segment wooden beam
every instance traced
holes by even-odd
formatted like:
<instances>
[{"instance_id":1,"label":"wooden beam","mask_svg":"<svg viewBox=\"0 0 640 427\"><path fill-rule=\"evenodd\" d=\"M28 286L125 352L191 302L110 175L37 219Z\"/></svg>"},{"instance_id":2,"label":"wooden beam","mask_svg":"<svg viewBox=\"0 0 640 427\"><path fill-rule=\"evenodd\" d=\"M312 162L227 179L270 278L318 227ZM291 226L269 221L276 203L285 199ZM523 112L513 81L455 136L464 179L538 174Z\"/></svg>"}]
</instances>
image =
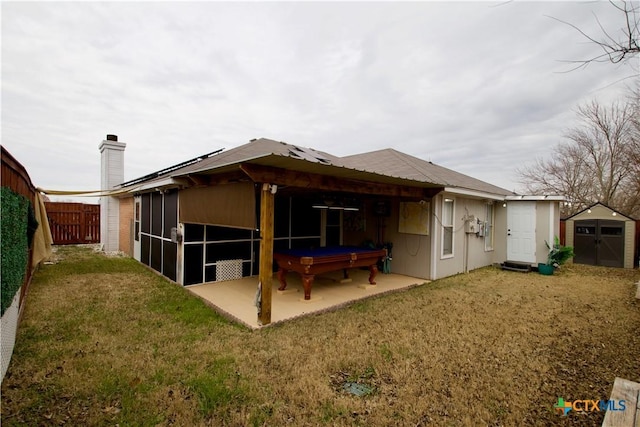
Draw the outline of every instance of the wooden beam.
<instances>
[{"instance_id":1,"label":"wooden beam","mask_svg":"<svg viewBox=\"0 0 640 427\"><path fill-rule=\"evenodd\" d=\"M419 199L430 198L444 189L440 187L425 188L372 182L341 178L330 176L283 169L246 163L242 163L239 168L255 182L268 182L273 184L319 190L394 197L403 197Z\"/></svg>"},{"instance_id":2,"label":"wooden beam","mask_svg":"<svg viewBox=\"0 0 640 427\"><path fill-rule=\"evenodd\" d=\"M202 174L196 175L187 175L183 177L173 178L176 180L183 180L189 186L206 186L219 185L238 182L246 182L250 180L243 172L239 170L220 174L214 174L206 175Z\"/></svg>"},{"instance_id":3,"label":"wooden beam","mask_svg":"<svg viewBox=\"0 0 640 427\"><path fill-rule=\"evenodd\" d=\"M193 185L198 186L204 186L209 185L209 178L208 176L198 175L187 175L183 178L190 180Z\"/></svg>"},{"instance_id":4,"label":"wooden beam","mask_svg":"<svg viewBox=\"0 0 640 427\"><path fill-rule=\"evenodd\" d=\"M258 321L262 326L271 323L272 295L273 261L274 223L274 196L268 183L262 183L260 214L260 232L261 236L260 247L259 276L259 280L261 296Z\"/></svg>"}]
</instances>

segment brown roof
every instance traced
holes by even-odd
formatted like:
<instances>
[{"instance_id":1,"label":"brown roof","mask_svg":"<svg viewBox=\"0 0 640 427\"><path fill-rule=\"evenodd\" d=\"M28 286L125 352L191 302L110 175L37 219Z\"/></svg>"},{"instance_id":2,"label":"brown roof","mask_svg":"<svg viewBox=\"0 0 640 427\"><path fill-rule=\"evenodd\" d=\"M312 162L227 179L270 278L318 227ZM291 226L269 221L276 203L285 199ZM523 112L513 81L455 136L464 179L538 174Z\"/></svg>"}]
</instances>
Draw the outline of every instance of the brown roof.
<instances>
[{"instance_id":1,"label":"brown roof","mask_svg":"<svg viewBox=\"0 0 640 427\"><path fill-rule=\"evenodd\" d=\"M152 182L168 176L172 177L226 170L237 167L240 163L249 162L262 163L301 171L330 174L344 178L363 179L380 182L392 180L397 183L413 181L407 185L433 187L437 186L454 187L500 195L512 195L510 191L471 177L392 149L381 150L343 157L339 157L310 148L305 148L265 138L260 138L235 148L211 156L160 175L145 182Z\"/></svg>"},{"instance_id":2,"label":"brown roof","mask_svg":"<svg viewBox=\"0 0 640 427\"><path fill-rule=\"evenodd\" d=\"M293 159L309 161L328 165L335 164L340 162L340 158L327 153L308 148L304 148L282 142L264 138L252 140L248 143L221 153L197 163L176 171L175 175L184 175L190 173L197 173L232 164L236 164L254 159L271 155L285 156Z\"/></svg>"},{"instance_id":3,"label":"brown roof","mask_svg":"<svg viewBox=\"0 0 640 427\"><path fill-rule=\"evenodd\" d=\"M454 187L502 195L511 195L515 193L469 176L398 151L393 149L384 149L376 151L343 157L344 166L352 168L411 180L434 183L446 187Z\"/></svg>"}]
</instances>

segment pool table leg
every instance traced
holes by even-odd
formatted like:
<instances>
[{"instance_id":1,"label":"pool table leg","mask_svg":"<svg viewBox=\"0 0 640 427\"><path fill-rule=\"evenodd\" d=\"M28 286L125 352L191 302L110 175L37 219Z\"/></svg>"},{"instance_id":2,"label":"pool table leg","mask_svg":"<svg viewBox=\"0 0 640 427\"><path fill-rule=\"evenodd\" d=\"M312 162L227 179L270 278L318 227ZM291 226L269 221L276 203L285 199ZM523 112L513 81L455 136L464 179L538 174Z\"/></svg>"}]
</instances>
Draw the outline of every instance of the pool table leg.
<instances>
[{"instance_id":1,"label":"pool table leg","mask_svg":"<svg viewBox=\"0 0 640 427\"><path fill-rule=\"evenodd\" d=\"M378 272L377 266L376 264L372 264L369 268L370 272L369 281L370 284L376 284L375 279L376 276Z\"/></svg>"},{"instance_id":2,"label":"pool table leg","mask_svg":"<svg viewBox=\"0 0 640 427\"><path fill-rule=\"evenodd\" d=\"M278 290L282 291L286 289L287 285L286 281L286 277L285 277L288 271L288 270L280 268L278 271L278 279L280 283L280 288L279 286Z\"/></svg>"},{"instance_id":3,"label":"pool table leg","mask_svg":"<svg viewBox=\"0 0 640 427\"><path fill-rule=\"evenodd\" d=\"M311 289L314 278L314 275L309 275L303 274L301 275L304 289L304 299L306 300L310 300Z\"/></svg>"}]
</instances>

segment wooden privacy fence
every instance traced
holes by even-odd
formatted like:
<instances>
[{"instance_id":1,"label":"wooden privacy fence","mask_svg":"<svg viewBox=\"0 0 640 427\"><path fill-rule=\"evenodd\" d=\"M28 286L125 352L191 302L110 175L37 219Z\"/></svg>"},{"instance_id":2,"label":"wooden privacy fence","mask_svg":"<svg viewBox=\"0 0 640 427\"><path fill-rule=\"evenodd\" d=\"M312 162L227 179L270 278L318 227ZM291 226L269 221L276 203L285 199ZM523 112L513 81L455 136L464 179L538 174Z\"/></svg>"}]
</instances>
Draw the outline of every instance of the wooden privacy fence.
<instances>
[{"instance_id":1,"label":"wooden privacy fence","mask_svg":"<svg viewBox=\"0 0 640 427\"><path fill-rule=\"evenodd\" d=\"M53 238L53 243L57 245L74 244L87 244L100 242L100 205L77 203L53 202L45 202L49 223Z\"/></svg>"}]
</instances>

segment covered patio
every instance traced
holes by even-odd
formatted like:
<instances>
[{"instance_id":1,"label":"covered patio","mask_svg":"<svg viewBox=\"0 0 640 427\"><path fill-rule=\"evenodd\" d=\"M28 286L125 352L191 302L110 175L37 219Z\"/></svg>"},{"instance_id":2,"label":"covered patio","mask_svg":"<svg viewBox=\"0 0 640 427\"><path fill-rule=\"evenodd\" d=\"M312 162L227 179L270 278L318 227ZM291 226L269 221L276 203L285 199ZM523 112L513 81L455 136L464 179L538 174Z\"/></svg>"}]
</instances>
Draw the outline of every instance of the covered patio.
<instances>
[{"instance_id":1,"label":"covered patio","mask_svg":"<svg viewBox=\"0 0 640 427\"><path fill-rule=\"evenodd\" d=\"M356 269L350 271L350 282L341 283L342 271L337 271L316 276L313 286L312 300L304 300L303 286L299 274L289 273L287 277L288 285L286 291L278 291L279 283L275 273L272 282L272 301L271 320L272 324L311 314L338 309L350 303L376 295L403 290L428 283L428 280L396 274L380 274L376 276L377 285L370 285L368 281L369 271ZM202 299L223 315L254 329L260 328L255 300L259 277L246 277L241 279L190 286L186 288Z\"/></svg>"}]
</instances>

